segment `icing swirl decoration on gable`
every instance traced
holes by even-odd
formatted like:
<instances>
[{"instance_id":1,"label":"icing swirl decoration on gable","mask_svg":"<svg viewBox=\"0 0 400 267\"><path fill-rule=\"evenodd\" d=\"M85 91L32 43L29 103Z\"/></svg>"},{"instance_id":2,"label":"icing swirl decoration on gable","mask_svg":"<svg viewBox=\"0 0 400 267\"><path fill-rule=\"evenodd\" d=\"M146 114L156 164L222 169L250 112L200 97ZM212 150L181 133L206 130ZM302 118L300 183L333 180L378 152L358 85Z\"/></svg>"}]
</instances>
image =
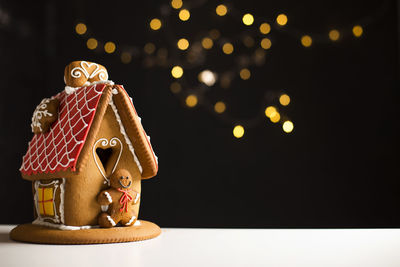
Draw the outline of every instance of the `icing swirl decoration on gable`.
<instances>
[{"instance_id":1,"label":"icing swirl decoration on gable","mask_svg":"<svg viewBox=\"0 0 400 267\"><path fill-rule=\"evenodd\" d=\"M107 71L105 67L99 64L93 62L83 61L75 61L67 65L64 72L64 81L66 85L65 89L67 94L71 94L77 89L84 86L87 86L98 83L108 83L113 84L113 82L108 80L109 76Z\"/></svg>"},{"instance_id":2,"label":"icing swirl decoration on gable","mask_svg":"<svg viewBox=\"0 0 400 267\"><path fill-rule=\"evenodd\" d=\"M58 112L59 100L55 98L49 99L51 98L44 98L36 108L33 114L32 119L31 127L32 131L34 134L45 133L49 131L52 123L57 120L58 116Z\"/></svg>"}]
</instances>

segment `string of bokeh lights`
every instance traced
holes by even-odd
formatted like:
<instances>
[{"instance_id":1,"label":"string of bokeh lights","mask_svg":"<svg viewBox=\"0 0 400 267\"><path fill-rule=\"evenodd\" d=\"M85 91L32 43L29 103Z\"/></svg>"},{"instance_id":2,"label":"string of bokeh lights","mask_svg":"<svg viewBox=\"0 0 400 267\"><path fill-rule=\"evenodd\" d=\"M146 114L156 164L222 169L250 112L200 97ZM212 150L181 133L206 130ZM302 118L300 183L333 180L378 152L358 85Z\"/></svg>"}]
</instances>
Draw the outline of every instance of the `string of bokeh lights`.
<instances>
[{"instance_id":1,"label":"string of bokeh lights","mask_svg":"<svg viewBox=\"0 0 400 267\"><path fill-rule=\"evenodd\" d=\"M237 19L239 18L246 27L257 27L257 32L261 37L258 45L255 45L255 37L248 34L241 38L244 46L249 48L254 47L252 60L241 66L233 66L234 70L221 73L205 69L197 74L199 84L195 86L185 86L184 74L191 65L201 65L201 62L196 62L196 55L202 54L219 45L223 54L230 55L234 53L237 44L221 36L221 32L217 29L210 30L207 36L203 36L199 42L194 41L187 37L181 38L171 37L176 43L175 48L187 53L187 65L175 63L180 61L168 55L168 49L161 47L157 49L155 44L151 42L146 43L143 48L131 45L116 45L113 41L102 42L90 35L87 26L82 22L77 23L75 27L76 33L85 38L87 47L89 50L103 51L102 45L105 53L119 55L122 63L127 64L131 62L133 58L142 58L146 67L153 67L157 61L159 65L170 69L173 80L170 86L171 93L184 98L183 103L189 108L193 108L201 104L213 108L207 108L221 118L233 125L233 135L237 138L243 137L245 132L245 122L227 116L227 104L221 100L209 104L203 96L200 103L199 98L207 88L214 86L218 79L220 88L229 88L234 75L245 81L250 79L251 75L250 66L255 65L260 66L264 64L265 58L265 51L270 49L272 45L271 39L268 37L272 30L291 32L284 28L288 22L288 16L284 13L277 15L273 23L263 18L257 18L251 13L243 13L237 10L230 4L218 4L215 8L215 14L221 18L230 14ZM295 126L280 109L288 106L291 102L290 96L286 93L281 93L276 99L277 103L266 103L263 109L263 114L273 123L281 123L284 133L291 133ZM183 0L172 0L168 8L177 11L176 19L184 23L190 20L191 14L189 5L184 5ZM166 6L161 6L161 16L150 19L148 25L150 31L159 32L168 23L166 18L168 14ZM331 29L327 34L327 41L336 42L344 38L343 30ZM303 34L298 37L300 43L304 48L308 48L315 44L312 34ZM351 26L351 33L354 38L360 38L364 32L363 25L356 24ZM182 93L184 87L191 88L188 92ZM318 42L323 38L317 37Z\"/></svg>"}]
</instances>

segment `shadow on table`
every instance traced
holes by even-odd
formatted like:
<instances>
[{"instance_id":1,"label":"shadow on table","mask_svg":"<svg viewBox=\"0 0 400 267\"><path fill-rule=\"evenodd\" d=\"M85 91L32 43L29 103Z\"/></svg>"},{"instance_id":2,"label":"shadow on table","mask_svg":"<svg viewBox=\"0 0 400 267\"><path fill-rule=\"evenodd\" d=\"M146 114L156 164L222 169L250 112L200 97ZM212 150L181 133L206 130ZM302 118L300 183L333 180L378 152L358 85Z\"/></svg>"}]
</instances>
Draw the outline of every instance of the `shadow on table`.
<instances>
[{"instance_id":1,"label":"shadow on table","mask_svg":"<svg viewBox=\"0 0 400 267\"><path fill-rule=\"evenodd\" d=\"M1 231L0 234L0 244L3 243L13 243L16 241L11 240L9 236L9 232L7 231Z\"/></svg>"}]
</instances>

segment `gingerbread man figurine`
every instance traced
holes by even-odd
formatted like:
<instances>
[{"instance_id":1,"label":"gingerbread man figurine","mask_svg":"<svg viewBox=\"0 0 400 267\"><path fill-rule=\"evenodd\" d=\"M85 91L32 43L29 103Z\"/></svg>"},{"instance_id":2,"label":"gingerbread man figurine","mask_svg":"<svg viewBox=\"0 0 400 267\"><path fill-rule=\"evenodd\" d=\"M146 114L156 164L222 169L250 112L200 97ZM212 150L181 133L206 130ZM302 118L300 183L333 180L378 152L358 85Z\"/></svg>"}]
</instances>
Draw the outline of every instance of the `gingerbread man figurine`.
<instances>
[{"instance_id":1,"label":"gingerbread man figurine","mask_svg":"<svg viewBox=\"0 0 400 267\"><path fill-rule=\"evenodd\" d=\"M132 206L138 203L140 194L132 189L132 176L126 169L120 169L113 173L110 178L110 188L101 192L98 196L97 202L103 206L108 206L107 212L101 213L98 220L100 227L110 228L115 226L119 223L124 226L131 226L136 222L137 216L134 212Z\"/></svg>"}]
</instances>

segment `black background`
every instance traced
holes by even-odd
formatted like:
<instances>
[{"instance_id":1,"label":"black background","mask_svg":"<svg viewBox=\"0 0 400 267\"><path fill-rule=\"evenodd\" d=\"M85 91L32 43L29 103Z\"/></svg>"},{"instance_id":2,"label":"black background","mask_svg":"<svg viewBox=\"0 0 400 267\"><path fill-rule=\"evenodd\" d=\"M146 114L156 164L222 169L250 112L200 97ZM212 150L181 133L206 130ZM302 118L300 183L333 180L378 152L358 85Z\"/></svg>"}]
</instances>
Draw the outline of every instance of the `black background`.
<instances>
[{"instance_id":1,"label":"black background","mask_svg":"<svg viewBox=\"0 0 400 267\"><path fill-rule=\"evenodd\" d=\"M355 21L370 16L371 23L365 27L363 36L358 39L350 35L336 43L328 42L316 43L307 50L291 36L278 32L274 35L273 46L264 66L253 71L252 81L246 84L242 81L234 81L233 94L226 99L240 123L260 112L259 102L266 90L273 92L283 90L291 96L292 102L285 111L296 126L292 134L285 134L279 125L271 124L265 117L261 122L247 129L243 138L237 140L232 134L233 125L223 122L202 108L187 109L169 90L171 79L169 70L159 67L146 69L139 60L126 65L117 56L93 52L86 48L84 39L76 35L74 28L77 22L84 21L99 39L132 44L142 46L148 41L157 41L157 36L146 28L149 18L156 16L162 2L114 1L104 4L97 1L0 1L0 8L7 11L10 16L9 24L0 26L1 106L0 200L2 204L0 223L14 224L32 221L32 207L31 184L20 178L18 169L31 137L30 123L32 112L41 99L63 90L63 69L70 61L84 59L105 65L113 81L123 84L132 97L147 132L151 137L153 147L159 157L159 174L153 179L143 182L141 218L153 221L165 227L400 227L399 127L398 48L398 2L389 1L382 16L376 16L384 1L263 1L249 0L232 2L243 13L250 11L260 16L273 19L281 12L288 14L289 23L287 27L313 33L325 33L332 27L351 29ZM193 10L192 15L194 33L204 26ZM219 25L228 34L237 30L234 25ZM217 58L208 62L210 67L220 63ZM220 2L211 1L206 5L214 7ZM211 18L209 25L218 23ZM214 11L203 8L203 13Z\"/></svg>"}]
</instances>

